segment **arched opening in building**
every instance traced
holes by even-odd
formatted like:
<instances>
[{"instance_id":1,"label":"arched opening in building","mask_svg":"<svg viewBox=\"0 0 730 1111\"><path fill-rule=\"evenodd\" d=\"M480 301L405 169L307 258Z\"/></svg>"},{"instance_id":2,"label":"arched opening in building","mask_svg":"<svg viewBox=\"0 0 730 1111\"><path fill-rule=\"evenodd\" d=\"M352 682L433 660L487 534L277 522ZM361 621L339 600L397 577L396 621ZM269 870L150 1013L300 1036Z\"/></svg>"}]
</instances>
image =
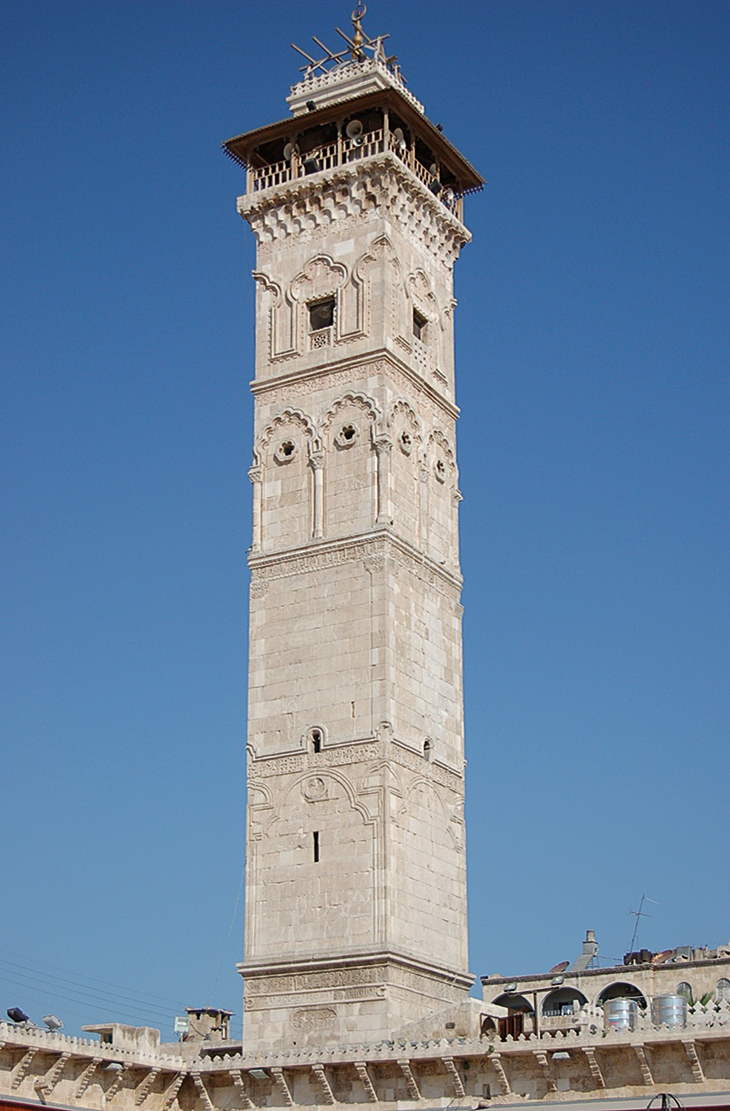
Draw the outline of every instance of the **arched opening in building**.
<instances>
[{"instance_id":1,"label":"arched opening in building","mask_svg":"<svg viewBox=\"0 0 730 1111\"><path fill-rule=\"evenodd\" d=\"M619 998L624 999L633 999L641 1009L645 1010L647 1006L647 1001L642 993L635 985L625 982L616 982L603 989L598 996L596 1000L596 1004L602 1006L610 1000Z\"/></svg>"},{"instance_id":2,"label":"arched opening in building","mask_svg":"<svg viewBox=\"0 0 730 1111\"><path fill-rule=\"evenodd\" d=\"M560 987L546 995L542 1003L541 1014L547 1017L570 1015L576 1014L588 1001L585 995L576 989L569 987Z\"/></svg>"},{"instance_id":3,"label":"arched opening in building","mask_svg":"<svg viewBox=\"0 0 730 1111\"><path fill-rule=\"evenodd\" d=\"M724 1002L730 1002L730 979L724 978L720 978L717 982L715 996L717 1003Z\"/></svg>"},{"instance_id":4,"label":"arched opening in building","mask_svg":"<svg viewBox=\"0 0 730 1111\"><path fill-rule=\"evenodd\" d=\"M533 1006L525 996L515 993L504 993L491 1002L495 1004L507 1008L509 1012L507 1016L498 1020L499 1037L503 1040L508 1037L516 1038L523 1034L531 1034L535 1028L535 1019Z\"/></svg>"}]
</instances>

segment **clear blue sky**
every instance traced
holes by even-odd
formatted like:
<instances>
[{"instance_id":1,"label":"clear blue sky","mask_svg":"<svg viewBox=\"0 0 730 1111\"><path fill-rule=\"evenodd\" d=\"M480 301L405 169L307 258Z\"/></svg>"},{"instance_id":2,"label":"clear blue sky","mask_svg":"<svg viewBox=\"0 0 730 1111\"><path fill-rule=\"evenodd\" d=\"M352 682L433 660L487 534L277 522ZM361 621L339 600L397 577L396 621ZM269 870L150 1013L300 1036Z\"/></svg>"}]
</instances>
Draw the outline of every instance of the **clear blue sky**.
<instances>
[{"instance_id":1,"label":"clear blue sky","mask_svg":"<svg viewBox=\"0 0 730 1111\"><path fill-rule=\"evenodd\" d=\"M388 32L414 93L489 182L466 208L474 239L457 266L458 361L466 668L471 965L475 974L540 971L577 954L586 927L595 929L605 957L624 954L642 891L657 901L638 936L646 947L727 942L730 932L728 868L728 423L728 143L730 6L723 0L488 0L478 5L371 1L365 27ZM181 1006L218 1003L240 1014L241 907L226 946L242 870L251 412L253 242L234 210L243 175L218 149L222 139L287 115L285 97L299 67L290 45L348 24L348 3L116 2L6 2L0 56L3 113L0 493L2 811L0 1005L61 1014L70 1029L112 1017L170 1027Z\"/></svg>"}]
</instances>

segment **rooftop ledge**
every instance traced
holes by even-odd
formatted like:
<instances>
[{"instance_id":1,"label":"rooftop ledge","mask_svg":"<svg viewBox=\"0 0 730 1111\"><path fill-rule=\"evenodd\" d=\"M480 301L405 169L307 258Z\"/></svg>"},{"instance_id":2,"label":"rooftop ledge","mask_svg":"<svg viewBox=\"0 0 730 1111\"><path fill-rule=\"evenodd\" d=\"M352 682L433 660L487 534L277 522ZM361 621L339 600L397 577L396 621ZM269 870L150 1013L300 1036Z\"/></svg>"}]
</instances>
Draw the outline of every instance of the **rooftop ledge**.
<instances>
[{"instance_id":1,"label":"rooftop ledge","mask_svg":"<svg viewBox=\"0 0 730 1111\"><path fill-rule=\"evenodd\" d=\"M287 101L294 116L306 115L310 110L306 102L314 102L317 109L368 93L394 87L421 115L425 114L425 108L406 87L401 76L378 58L370 58L358 62L353 61L321 74L315 74L293 85Z\"/></svg>"}]
</instances>

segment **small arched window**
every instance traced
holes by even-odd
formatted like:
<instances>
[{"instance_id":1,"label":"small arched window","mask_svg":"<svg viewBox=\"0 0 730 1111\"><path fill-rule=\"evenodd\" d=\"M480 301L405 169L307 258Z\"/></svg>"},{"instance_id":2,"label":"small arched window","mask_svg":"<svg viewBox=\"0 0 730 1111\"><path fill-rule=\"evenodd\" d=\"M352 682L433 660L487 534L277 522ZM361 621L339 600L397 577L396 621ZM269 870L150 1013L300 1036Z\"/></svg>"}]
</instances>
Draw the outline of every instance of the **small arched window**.
<instances>
[{"instance_id":1,"label":"small arched window","mask_svg":"<svg viewBox=\"0 0 730 1111\"><path fill-rule=\"evenodd\" d=\"M321 729L315 727L310 732L310 739L311 749L313 753L318 753L321 751L323 743L323 734Z\"/></svg>"},{"instance_id":2,"label":"small arched window","mask_svg":"<svg viewBox=\"0 0 730 1111\"><path fill-rule=\"evenodd\" d=\"M730 1002L730 979L725 978L721 978L717 981L716 990L716 1002Z\"/></svg>"},{"instance_id":3,"label":"small arched window","mask_svg":"<svg viewBox=\"0 0 730 1111\"><path fill-rule=\"evenodd\" d=\"M423 744L423 757L425 761L430 761L431 757L432 747L431 741L427 738Z\"/></svg>"},{"instance_id":4,"label":"small arched window","mask_svg":"<svg viewBox=\"0 0 730 1111\"><path fill-rule=\"evenodd\" d=\"M693 1004L693 995L691 985L687 982L681 982L677 985L676 994L685 998L689 1004Z\"/></svg>"}]
</instances>

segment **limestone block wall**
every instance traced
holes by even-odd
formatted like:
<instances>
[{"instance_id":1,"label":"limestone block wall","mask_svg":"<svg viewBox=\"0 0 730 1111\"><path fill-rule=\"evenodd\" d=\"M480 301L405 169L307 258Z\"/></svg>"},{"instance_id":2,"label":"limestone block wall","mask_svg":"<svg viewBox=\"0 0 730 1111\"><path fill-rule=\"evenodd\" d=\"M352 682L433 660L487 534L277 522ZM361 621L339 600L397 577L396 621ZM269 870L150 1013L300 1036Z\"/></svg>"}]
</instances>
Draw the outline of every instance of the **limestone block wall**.
<instances>
[{"instance_id":1,"label":"limestone block wall","mask_svg":"<svg viewBox=\"0 0 730 1111\"><path fill-rule=\"evenodd\" d=\"M453 316L453 264L470 233L392 154L386 153L323 175L239 198L239 208L257 237L257 343L256 378L259 382L387 349L399 356L453 405L454 397ZM333 327L313 336L310 332L307 305L330 297L335 302ZM424 325L419 336L414 335L414 311Z\"/></svg>"},{"instance_id":2,"label":"limestone block wall","mask_svg":"<svg viewBox=\"0 0 730 1111\"><path fill-rule=\"evenodd\" d=\"M247 1045L283 1044L295 1029L306 1044L384 1037L396 1026L460 998L468 991L463 812L463 741L460 589L453 355L453 263L469 233L396 158L384 154L253 194L238 203L257 236L257 345L255 399L249 712L249 788L244 979Z\"/></svg>"},{"instance_id":3,"label":"limestone block wall","mask_svg":"<svg viewBox=\"0 0 730 1111\"><path fill-rule=\"evenodd\" d=\"M229 1111L235 1109L310 1107L340 1103L360 1110L378 1103L388 1107L477 1107L486 1101L510 1108L537 1099L546 1109L569 1103L609 1110L620 1099L627 1108L638 1111L662 1092L673 1092L686 1108L730 1107L730 1004L692 1009L686 1027L674 1028L643 1022L636 1031L602 1030L500 1041L491 1038L441 1036L428 1039L396 1038L376 1044L306 1046L295 1034L286 1046L244 1054L236 1044L216 1046L202 1057L183 1056L177 1043L152 1052L0 1024L0 1098L14 1105L86 1108L98 1111Z\"/></svg>"}]
</instances>

